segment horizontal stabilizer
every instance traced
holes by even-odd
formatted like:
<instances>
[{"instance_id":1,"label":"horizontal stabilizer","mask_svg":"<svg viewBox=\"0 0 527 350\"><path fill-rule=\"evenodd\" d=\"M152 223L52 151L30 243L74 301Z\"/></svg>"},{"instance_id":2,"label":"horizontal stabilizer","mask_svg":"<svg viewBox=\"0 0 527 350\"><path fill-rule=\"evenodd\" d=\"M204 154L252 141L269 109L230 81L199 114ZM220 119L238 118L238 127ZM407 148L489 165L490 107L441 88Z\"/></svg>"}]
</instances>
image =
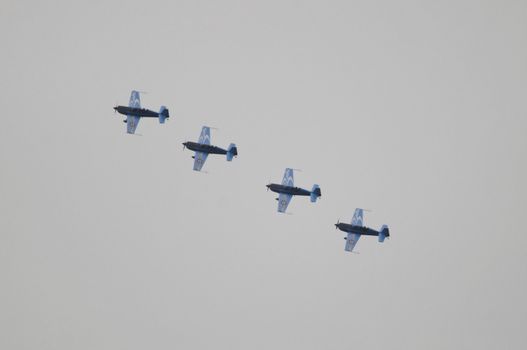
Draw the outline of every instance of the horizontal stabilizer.
<instances>
[{"instance_id":1,"label":"horizontal stabilizer","mask_svg":"<svg viewBox=\"0 0 527 350\"><path fill-rule=\"evenodd\" d=\"M228 148L228 150L226 155L227 161L232 161L233 157L236 157L238 154L237 148L235 144L233 143L231 143Z\"/></svg>"},{"instance_id":2,"label":"horizontal stabilizer","mask_svg":"<svg viewBox=\"0 0 527 350\"><path fill-rule=\"evenodd\" d=\"M314 186L313 184L312 190L310 196L310 201L314 203L320 196L321 198L321 190L319 186L320 185L315 184Z\"/></svg>"},{"instance_id":3,"label":"horizontal stabilizer","mask_svg":"<svg viewBox=\"0 0 527 350\"><path fill-rule=\"evenodd\" d=\"M160 124L164 124L165 120L169 118L169 111L165 106L161 106L160 108L159 115L159 122Z\"/></svg>"},{"instance_id":4,"label":"horizontal stabilizer","mask_svg":"<svg viewBox=\"0 0 527 350\"><path fill-rule=\"evenodd\" d=\"M378 240L379 242L383 242L385 239L386 238L390 236L389 231L389 229L387 225L383 225L380 230L379 233Z\"/></svg>"}]
</instances>

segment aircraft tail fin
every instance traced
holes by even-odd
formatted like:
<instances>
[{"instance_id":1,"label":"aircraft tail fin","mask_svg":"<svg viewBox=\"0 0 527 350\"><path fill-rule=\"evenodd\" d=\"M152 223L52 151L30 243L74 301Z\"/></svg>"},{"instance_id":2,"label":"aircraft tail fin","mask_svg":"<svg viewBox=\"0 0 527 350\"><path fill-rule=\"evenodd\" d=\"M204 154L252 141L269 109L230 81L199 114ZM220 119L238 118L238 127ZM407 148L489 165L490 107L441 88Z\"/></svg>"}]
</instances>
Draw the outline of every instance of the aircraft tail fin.
<instances>
[{"instance_id":1,"label":"aircraft tail fin","mask_svg":"<svg viewBox=\"0 0 527 350\"><path fill-rule=\"evenodd\" d=\"M389 229L387 225L383 225L380 230L379 232L378 241L382 243L385 239L386 238L390 236L389 231Z\"/></svg>"},{"instance_id":2,"label":"aircraft tail fin","mask_svg":"<svg viewBox=\"0 0 527 350\"><path fill-rule=\"evenodd\" d=\"M160 108L159 115L159 123L162 124L166 121L165 120L169 118L169 111L165 106L161 106Z\"/></svg>"},{"instance_id":3,"label":"aircraft tail fin","mask_svg":"<svg viewBox=\"0 0 527 350\"><path fill-rule=\"evenodd\" d=\"M321 196L321 190L319 186L320 185L314 184L312 188L311 194L310 197L311 202L315 203L319 196L320 198Z\"/></svg>"},{"instance_id":4,"label":"aircraft tail fin","mask_svg":"<svg viewBox=\"0 0 527 350\"><path fill-rule=\"evenodd\" d=\"M238 154L237 148L235 144L233 143L231 143L228 148L226 156L227 160L228 161L232 161L233 157L237 156Z\"/></svg>"}]
</instances>

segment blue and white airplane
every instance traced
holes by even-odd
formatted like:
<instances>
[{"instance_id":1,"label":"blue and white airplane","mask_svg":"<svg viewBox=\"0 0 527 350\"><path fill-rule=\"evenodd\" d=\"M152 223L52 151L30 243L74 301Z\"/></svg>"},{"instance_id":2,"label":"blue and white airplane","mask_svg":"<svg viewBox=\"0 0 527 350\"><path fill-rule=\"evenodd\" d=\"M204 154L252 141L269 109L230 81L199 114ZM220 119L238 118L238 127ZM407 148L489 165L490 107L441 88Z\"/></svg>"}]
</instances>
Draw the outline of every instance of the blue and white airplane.
<instances>
[{"instance_id":1,"label":"blue and white airplane","mask_svg":"<svg viewBox=\"0 0 527 350\"><path fill-rule=\"evenodd\" d=\"M382 243L385 239L390 236L389 229L387 225L383 225L379 231L374 230L363 226L363 209L357 208L354 213L351 224L342 223L338 222L335 225L336 229L338 229L347 233L347 237L345 237L346 242L345 251L352 252L356 244L362 235L374 236L378 236L378 241Z\"/></svg>"},{"instance_id":2,"label":"blue and white airplane","mask_svg":"<svg viewBox=\"0 0 527 350\"><path fill-rule=\"evenodd\" d=\"M121 114L126 115L127 119L122 121L127 124L127 134L134 134L140 119L145 117L148 118L158 118L160 124L164 124L165 120L169 118L169 111L165 106L161 106L159 113L151 110L141 108L140 101L140 96L138 91L132 90L128 106L118 106L114 107L114 110Z\"/></svg>"},{"instance_id":3,"label":"blue and white airplane","mask_svg":"<svg viewBox=\"0 0 527 350\"><path fill-rule=\"evenodd\" d=\"M228 162L232 161L233 157L237 157L238 153L236 145L233 143L230 144L227 150L221 148L216 146L211 145L210 128L206 126L203 126L199 139L197 143L188 141L182 144L189 149L195 151L195 155L193 156L194 162L193 170L200 172L209 154L225 154Z\"/></svg>"},{"instance_id":4,"label":"blue and white airplane","mask_svg":"<svg viewBox=\"0 0 527 350\"><path fill-rule=\"evenodd\" d=\"M312 190L310 191L297 187L294 187L294 182L293 169L287 168L286 167L283 179L281 184L274 184L272 183L267 185L268 190L270 190L279 194L279 197L275 199L278 201L278 212L285 213L286 210L291 200L294 195L303 196L309 196L312 203L316 202L317 198L321 196L321 192L320 188L317 184L313 185Z\"/></svg>"}]
</instances>

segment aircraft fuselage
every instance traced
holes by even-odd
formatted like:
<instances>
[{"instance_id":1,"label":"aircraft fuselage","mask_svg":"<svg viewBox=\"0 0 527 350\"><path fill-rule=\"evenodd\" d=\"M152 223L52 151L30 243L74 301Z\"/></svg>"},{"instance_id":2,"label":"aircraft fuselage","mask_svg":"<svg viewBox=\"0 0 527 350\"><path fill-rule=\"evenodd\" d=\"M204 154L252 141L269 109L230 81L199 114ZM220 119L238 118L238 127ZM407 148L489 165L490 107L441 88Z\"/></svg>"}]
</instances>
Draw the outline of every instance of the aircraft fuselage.
<instances>
[{"instance_id":1,"label":"aircraft fuselage","mask_svg":"<svg viewBox=\"0 0 527 350\"><path fill-rule=\"evenodd\" d=\"M211 154L218 154L223 155L227 154L227 150L221 148L216 146L192 142L189 141L182 144L189 149L193 151L206 153Z\"/></svg>"},{"instance_id":2,"label":"aircraft fuselage","mask_svg":"<svg viewBox=\"0 0 527 350\"><path fill-rule=\"evenodd\" d=\"M370 228L362 226L353 225L345 223L339 223L334 225L340 230L349 233L353 233L363 235L375 236L379 236L379 231L374 230Z\"/></svg>"},{"instance_id":3,"label":"aircraft fuselage","mask_svg":"<svg viewBox=\"0 0 527 350\"><path fill-rule=\"evenodd\" d=\"M155 111L150 110L141 108L135 108L124 106L118 106L113 108L120 114L140 117L153 118L157 118L159 117L159 113Z\"/></svg>"},{"instance_id":4,"label":"aircraft fuselage","mask_svg":"<svg viewBox=\"0 0 527 350\"><path fill-rule=\"evenodd\" d=\"M307 190L297 187L281 185L282 184L270 184L266 186L272 191L278 193L301 196L310 196L311 192Z\"/></svg>"}]
</instances>

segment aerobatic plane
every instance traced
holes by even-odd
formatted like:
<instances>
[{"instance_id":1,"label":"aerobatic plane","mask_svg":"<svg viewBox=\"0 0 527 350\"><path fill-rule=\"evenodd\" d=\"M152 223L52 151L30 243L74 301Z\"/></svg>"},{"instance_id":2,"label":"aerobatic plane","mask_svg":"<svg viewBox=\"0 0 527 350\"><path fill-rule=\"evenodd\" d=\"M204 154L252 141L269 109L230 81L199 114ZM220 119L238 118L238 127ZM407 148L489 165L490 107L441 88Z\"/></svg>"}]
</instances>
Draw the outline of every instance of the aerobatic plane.
<instances>
[{"instance_id":1,"label":"aerobatic plane","mask_svg":"<svg viewBox=\"0 0 527 350\"><path fill-rule=\"evenodd\" d=\"M374 230L370 228L363 226L363 209L357 208L354 213L351 224L342 223L338 222L335 225L336 229L338 229L347 233L347 237L345 237L346 242L345 251L352 252L355 246L359 239L362 235L373 236L378 236L378 241L383 242L386 238L390 236L389 229L387 225L383 225L379 231Z\"/></svg>"},{"instance_id":2,"label":"aerobatic plane","mask_svg":"<svg viewBox=\"0 0 527 350\"><path fill-rule=\"evenodd\" d=\"M160 124L164 124L165 120L169 118L169 111L165 106L161 106L159 113L148 109L141 108L140 101L140 97L139 92L134 90L131 94L128 107L126 106L118 106L114 107L114 110L119 113L127 116L126 120L122 120L127 124L127 134L134 134L140 119L143 118L158 118Z\"/></svg>"},{"instance_id":3,"label":"aerobatic plane","mask_svg":"<svg viewBox=\"0 0 527 350\"><path fill-rule=\"evenodd\" d=\"M227 150L221 148L216 146L211 145L210 128L206 126L203 126L198 142L192 142L188 141L183 143L185 149L185 147L193 151L195 151L195 155L193 156L194 162L193 170L200 172L209 154L215 154L226 155L226 161L232 161L233 157L237 157L238 153L236 145L233 143L230 144Z\"/></svg>"},{"instance_id":4,"label":"aerobatic plane","mask_svg":"<svg viewBox=\"0 0 527 350\"><path fill-rule=\"evenodd\" d=\"M297 187L294 187L294 182L293 169L287 168L286 167L283 179L281 184L274 184L272 183L267 185L268 190L270 190L279 194L278 198L275 199L278 201L278 212L285 213L286 210L293 196L309 196L312 203L316 202L317 198L321 196L321 192L320 188L317 184L313 185L312 190L310 191Z\"/></svg>"}]
</instances>

